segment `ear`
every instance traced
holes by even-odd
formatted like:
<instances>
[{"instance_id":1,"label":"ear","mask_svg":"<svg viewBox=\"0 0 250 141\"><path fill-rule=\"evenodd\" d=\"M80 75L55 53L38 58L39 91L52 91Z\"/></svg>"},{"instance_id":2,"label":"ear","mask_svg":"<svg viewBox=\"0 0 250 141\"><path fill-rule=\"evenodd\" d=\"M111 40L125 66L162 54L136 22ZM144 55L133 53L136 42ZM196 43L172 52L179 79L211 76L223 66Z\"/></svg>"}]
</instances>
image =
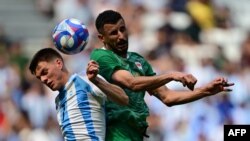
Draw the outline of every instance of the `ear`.
<instances>
[{"instance_id":1,"label":"ear","mask_svg":"<svg viewBox=\"0 0 250 141\"><path fill-rule=\"evenodd\" d=\"M103 35L99 33L98 35L97 35L100 41L104 43L104 36Z\"/></svg>"},{"instance_id":2,"label":"ear","mask_svg":"<svg viewBox=\"0 0 250 141\"><path fill-rule=\"evenodd\" d=\"M55 61L56 63L56 67L59 67L57 68L62 69L64 64L63 65L63 61L59 58L58 57Z\"/></svg>"}]
</instances>

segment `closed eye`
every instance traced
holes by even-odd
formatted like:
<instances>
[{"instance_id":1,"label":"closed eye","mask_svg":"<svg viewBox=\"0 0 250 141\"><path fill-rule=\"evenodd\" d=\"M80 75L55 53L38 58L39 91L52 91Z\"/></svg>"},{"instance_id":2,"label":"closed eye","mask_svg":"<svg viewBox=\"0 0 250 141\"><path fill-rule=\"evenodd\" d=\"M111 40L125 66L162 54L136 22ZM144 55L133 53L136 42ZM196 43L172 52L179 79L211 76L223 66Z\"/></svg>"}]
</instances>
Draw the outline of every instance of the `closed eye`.
<instances>
[{"instance_id":1,"label":"closed eye","mask_svg":"<svg viewBox=\"0 0 250 141\"><path fill-rule=\"evenodd\" d=\"M125 32L126 30L125 26L121 26L123 27L120 27L120 32Z\"/></svg>"},{"instance_id":2,"label":"closed eye","mask_svg":"<svg viewBox=\"0 0 250 141\"><path fill-rule=\"evenodd\" d=\"M111 32L110 35L117 35L118 34L118 30L115 30Z\"/></svg>"},{"instance_id":3,"label":"closed eye","mask_svg":"<svg viewBox=\"0 0 250 141\"><path fill-rule=\"evenodd\" d=\"M42 78L40 77L48 74L48 69L43 69L43 71L42 69L40 73L37 73L36 78L40 80Z\"/></svg>"},{"instance_id":4,"label":"closed eye","mask_svg":"<svg viewBox=\"0 0 250 141\"><path fill-rule=\"evenodd\" d=\"M47 75L48 71L49 70L46 69L42 70L41 75Z\"/></svg>"}]
</instances>

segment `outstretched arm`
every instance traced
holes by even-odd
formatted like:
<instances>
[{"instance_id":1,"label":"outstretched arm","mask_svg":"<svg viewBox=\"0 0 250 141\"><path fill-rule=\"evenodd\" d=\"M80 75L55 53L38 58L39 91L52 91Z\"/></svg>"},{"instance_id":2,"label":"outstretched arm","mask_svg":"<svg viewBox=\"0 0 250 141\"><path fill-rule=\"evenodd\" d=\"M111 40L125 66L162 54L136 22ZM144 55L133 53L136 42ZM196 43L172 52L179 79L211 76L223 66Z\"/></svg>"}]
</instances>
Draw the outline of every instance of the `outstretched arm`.
<instances>
[{"instance_id":1,"label":"outstretched arm","mask_svg":"<svg viewBox=\"0 0 250 141\"><path fill-rule=\"evenodd\" d=\"M99 65L94 61L90 61L88 64L87 70L86 72L89 80L97 86L100 90L107 95L108 99L109 99L121 105L128 105L129 101L128 97L123 90L119 87L113 84L107 82L97 76L99 69Z\"/></svg>"},{"instance_id":2,"label":"outstretched arm","mask_svg":"<svg viewBox=\"0 0 250 141\"><path fill-rule=\"evenodd\" d=\"M162 101L165 105L170 106L188 103L202 98L205 97L217 94L221 92L228 92L233 90L228 87L235 85L233 84L235 83L228 83L226 79L222 77L219 77L214 80L206 85L202 87L194 89L193 91L174 91L169 89L165 86L163 86L153 91L150 91L148 92L155 96Z\"/></svg>"},{"instance_id":3,"label":"outstretched arm","mask_svg":"<svg viewBox=\"0 0 250 141\"><path fill-rule=\"evenodd\" d=\"M155 89L166 84L167 83L171 81L178 81L182 83L185 88L186 85L189 89L193 90L194 86L195 85L197 81L195 77L193 75L179 72L174 72L161 75L153 76L139 76L135 77L129 72L125 70L116 70L113 74L112 76L112 80L119 85L130 89L134 91L138 91L145 90L145 91Z\"/></svg>"}]
</instances>

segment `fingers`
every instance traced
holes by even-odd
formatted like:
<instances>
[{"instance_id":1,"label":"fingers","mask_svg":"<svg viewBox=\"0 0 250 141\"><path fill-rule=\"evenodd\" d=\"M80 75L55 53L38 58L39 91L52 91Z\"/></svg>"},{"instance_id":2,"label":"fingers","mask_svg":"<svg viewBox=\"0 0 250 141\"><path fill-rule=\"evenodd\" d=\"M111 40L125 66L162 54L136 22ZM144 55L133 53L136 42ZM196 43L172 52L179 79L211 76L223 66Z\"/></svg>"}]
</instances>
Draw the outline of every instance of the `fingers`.
<instances>
[{"instance_id":1,"label":"fingers","mask_svg":"<svg viewBox=\"0 0 250 141\"><path fill-rule=\"evenodd\" d=\"M89 66L88 69L89 72L93 72L94 73L99 71L99 68L95 66Z\"/></svg>"},{"instance_id":2,"label":"fingers","mask_svg":"<svg viewBox=\"0 0 250 141\"><path fill-rule=\"evenodd\" d=\"M88 66L95 66L99 68L99 66L97 62L93 60L92 60L88 62Z\"/></svg>"},{"instance_id":3,"label":"fingers","mask_svg":"<svg viewBox=\"0 0 250 141\"><path fill-rule=\"evenodd\" d=\"M99 66L97 62L92 60L90 61L89 62L87 68L87 73L90 74L97 74L99 71Z\"/></svg>"},{"instance_id":4,"label":"fingers","mask_svg":"<svg viewBox=\"0 0 250 141\"><path fill-rule=\"evenodd\" d=\"M214 84L215 88L218 87L219 87L220 91L229 92L233 91L232 90L231 88L228 88L234 85L234 83L229 83L228 80L222 77L218 77L220 78L215 79Z\"/></svg>"},{"instance_id":5,"label":"fingers","mask_svg":"<svg viewBox=\"0 0 250 141\"><path fill-rule=\"evenodd\" d=\"M235 84L233 83L226 83L222 85L226 87L232 86Z\"/></svg>"},{"instance_id":6,"label":"fingers","mask_svg":"<svg viewBox=\"0 0 250 141\"><path fill-rule=\"evenodd\" d=\"M92 60L90 60L88 64L92 64L90 63L94 64L98 64L96 61Z\"/></svg>"},{"instance_id":7,"label":"fingers","mask_svg":"<svg viewBox=\"0 0 250 141\"><path fill-rule=\"evenodd\" d=\"M93 60L92 60L88 62L88 67L95 67L99 69L99 66L97 62Z\"/></svg>"},{"instance_id":8,"label":"fingers","mask_svg":"<svg viewBox=\"0 0 250 141\"><path fill-rule=\"evenodd\" d=\"M87 73L91 74L95 73L93 74L97 74L99 71L99 66L93 65L89 65L87 69Z\"/></svg>"},{"instance_id":9,"label":"fingers","mask_svg":"<svg viewBox=\"0 0 250 141\"><path fill-rule=\"evenodd\" d=\"M223 89L222 90L226 92L231 92L233 90L231 88L227 88L234 85L234 83L226 83L228 82L222 84L222 86Z\"/></svg>"},{"instance_id":10,"label":"fingers","mask_svg":"<svg viewBox=\"0 0 250 141\"><path fill-rule=\"evenodd\" d=\"M184 88L186 85L190 90L194 90L194 87L197 82L197 79L192 75L190 74L184 77L185 81L184 79L185 82L183 84Z\"/></svg>"},{"instance_id":11,"label":"fingers","mask_svg":"<svg viewBox=\"0 0 250 141\"><path fill-rule=\"evenodd\" d=\"M192 90L193 92L194 88L194 85L187 85L188 89Z\"/></svg>"},{"instance_id":12,"label":"fingers","mask_svg":"<svg viewBox=\"0 0 250 141\"><path fill-rule=\"evenodd\" d=\"M224 87L229 87L234 85L234 83L229 83L228 80L222 77L220 77L215 80L216 81L215 84L220 85L222 85Z\"/></svg>"},{"instance_id":13,"label":"fingers","mask_svg":"<svg viewBox=\"0 0 250 141\"><path fill-rule=\"evenodd\" d=\"M231 92L233 90L231 89L225 89L225 87L223 91L227 92Z\"/></svg>"}]
</instances>

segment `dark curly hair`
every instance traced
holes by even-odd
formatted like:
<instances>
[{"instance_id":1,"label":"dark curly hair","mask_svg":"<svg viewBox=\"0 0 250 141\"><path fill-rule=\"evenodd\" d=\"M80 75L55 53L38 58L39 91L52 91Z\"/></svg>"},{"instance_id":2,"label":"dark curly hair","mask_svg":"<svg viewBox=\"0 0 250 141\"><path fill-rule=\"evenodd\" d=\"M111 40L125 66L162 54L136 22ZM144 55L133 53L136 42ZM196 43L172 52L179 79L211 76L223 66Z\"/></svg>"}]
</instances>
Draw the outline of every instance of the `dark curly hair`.
<instances>
[{"instance_id":1,"label":"dark curly hair","mask_svg":"<svg viewBox=\"0 0 250 141\"><path fill-rule=\"evenodd\" d=\"M123 18L119 12L112 10L106 10L104 11L97 16L95 23L96 28L99 33L102 33L103 29L103 26L106 24L114 24L120 20L120 19L124 19Z\"/></svg>"},{"instance_id":2,"label":"dark curly hair","mask_svg":"<svg viewBox=\"0 0 250 141\"><path fill-rule=\"evenodd\" d=\"M63 59L61 55L55 50L51 48L46 48L39 50L33 57L30 64L29 69L32 74L34 74L37 66L39 62L44 61L49 62L56 58L60 58L63 62Z\"/></svg>"}]
</instances>

